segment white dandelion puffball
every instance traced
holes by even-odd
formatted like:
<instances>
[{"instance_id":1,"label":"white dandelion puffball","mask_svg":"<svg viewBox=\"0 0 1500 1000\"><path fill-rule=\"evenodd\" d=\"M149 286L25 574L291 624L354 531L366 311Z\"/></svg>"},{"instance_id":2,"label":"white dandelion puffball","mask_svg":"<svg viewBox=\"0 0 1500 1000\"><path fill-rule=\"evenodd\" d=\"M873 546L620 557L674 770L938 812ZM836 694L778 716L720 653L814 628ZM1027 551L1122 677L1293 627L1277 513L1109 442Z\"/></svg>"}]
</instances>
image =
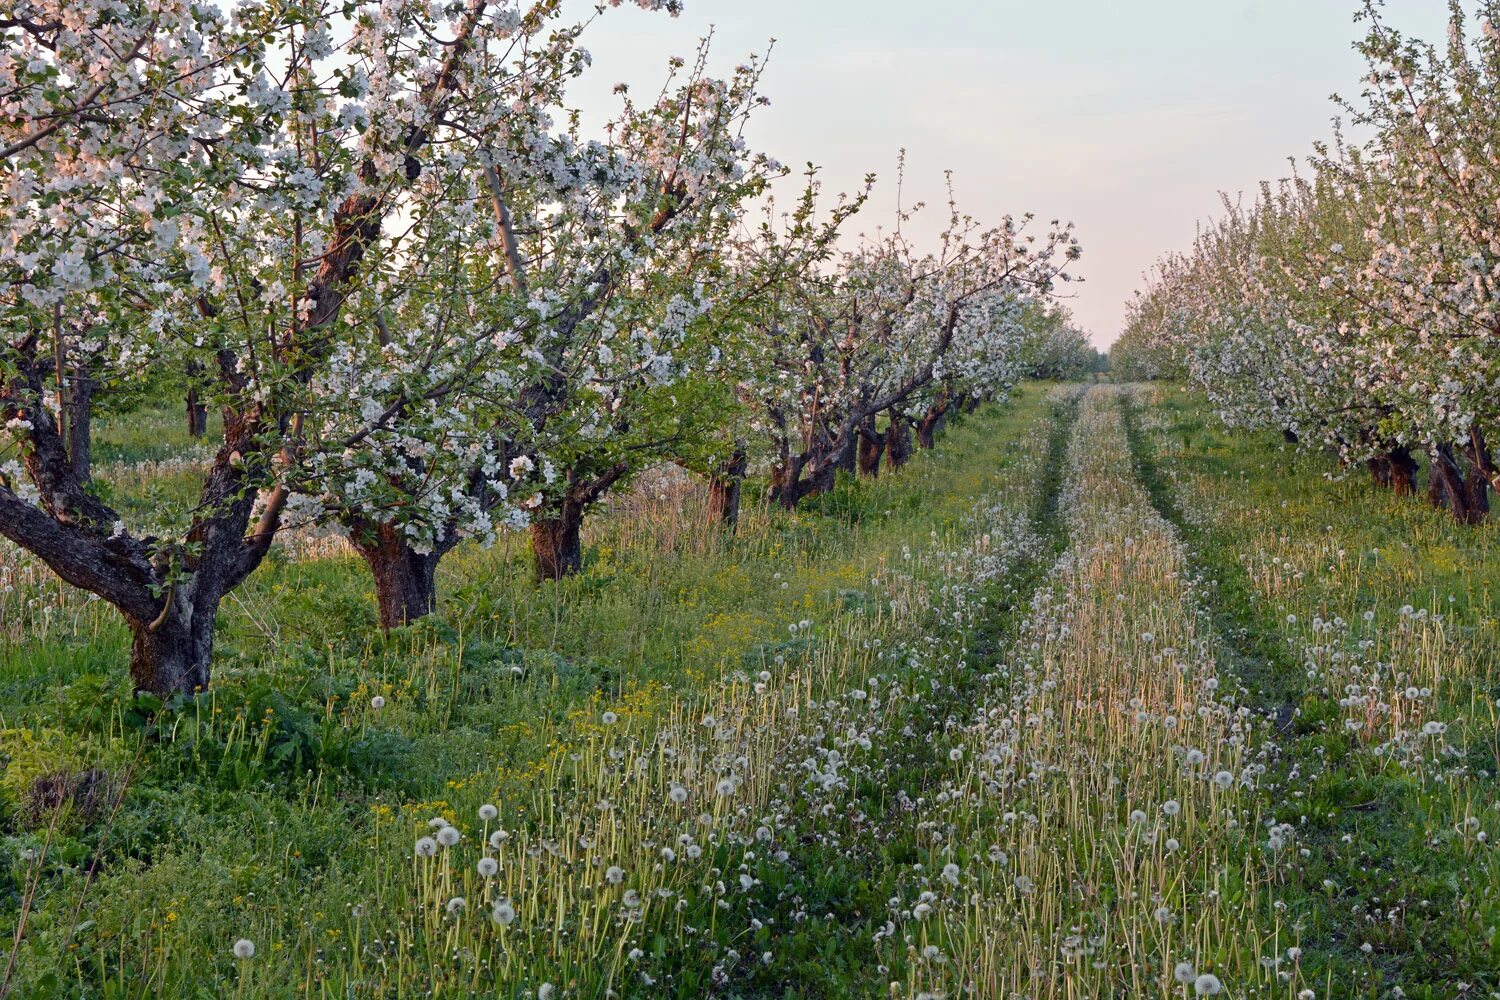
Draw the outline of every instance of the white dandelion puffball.
<instances>
[{"instance_id":1,"label":"white dandelion puffball","mask_svg":"<svg viewBox=\"0 0 1500 1000\"><path fill-rule=\"evenodd\" d=\"M455 915L461 913L466 907L467 903L465 898L461 897L454 897L449 899L445 906L446 911L451 915Z\"/></svg>"},{"instance_id":2,"label":"white dandelion puffball","mask_svg":"<svg viewBox=\"0 0 1500 1000\"><path fill-rule=\"evenodd\" d=\"M954 863L949 863L944 865L942 873L944 880L950 884L956 886L959 881L960 869L958 865Z\"/></svg>"},{"instance_id":3,"label":"white dandelion puffball","mask_svg":"<svg viewBox=\"0 0 1500 1000\"><path fill-rule=\"evenodd\" d=\"M1197 977L1193 984L1195 993L1199 996L1210 996L1219 994L1223 988L1222 984L1218 977L1211 974L1206 973Z\"/></svg>"},{"instance_id":4,"label":"white dandelion puffball","mask_svg":"<svg viewBox=\"0 0 1500 1000\"><path fill-rule=\"evenodd\" d=\"M370 704L373 709L378 710L382 709L385 705L386 701L384 697L379 695L375 695L370 700Z\"/></svg>"},{"instance_id":5,"label":"white dandelion puffball","mask_svg":"<svg viewBox=\"0 0 1500 1000\"><path fill-rule=\"evenodd\" d=\"M1180 802L1174 800L1168 800L1161 806L1163 814L1169 817L1174 817L1180 814L1181 810Z\"/></svg>"},{"instance_id":6,"label":"white dandelion puffball","mask_svg":"<svg viewBox=\"0 0 1500 1000\"><path fill-rule=\"evenodd\" d=\"M254 942L247 938L242 938L235 941L232 948L234 956L239 959L246 960L253 958L255 954L256 948Z\"/></svg>"},{"instance_id":7,"label":"white dandelion puffball","mask_svg":"<svg viewBox=\"0 0 1500 1000\"><path fill-rule=\"evenodd\" d=\"M685 786L674 783L669 788L668 796L671 801L678 804L685 803L689 796L688 790Z\"/></svg>"},{"instance_id":8,"label":"white dandelion puffball","mask_svg":"<svg viewBox=\"0 0 1500 1000\"><path fill-rule=\"evenodd\" d=\"M610 866L606 871L605 876L608 883L614 885L620 884L624 878L624 870L618 866Z\"/></svg>"},{"instance_id":9,"label":"white dandelion puffball","mask_svg":"<svg viewBox=\"0 0 1500 1000\"><path fill-rule=\"evenodd\" d=\"M492 909L492 920L497 924L503 926L510 926L516 920L516 912L512 904L505 900L500 900L495 903Z\"/></svg>"},{"instance_id":10,"label":"white dandelion puffball","mask_svg":"<svg viewBox=\"0 0 1500 1000\"><path fill-rule=\"evenodd\" d=\"M1226 770L1221 770L1215 774L1213 779L1214 783L1219 789L1227 791L1234 783L1234 777L1232 773Z\"/></svg>"},{"instance_id":11,"label":"white dandelion puffball","mask_svg":"<svg viewBox=\"0 0 1500 1000\"><path fill-rule=\"evenodd\" d=\"M418 839L415 844L415 852L418 857L433 857L437 852L437 842L431 837L424 836Z\"/></svg>"},{"instance_id":12,"label":"white dandelion puffball","mask_svg":"<svg viewBox=\"0 0 1500 1000\"><path fill-rule=\"evenodd\" d=\"M499 849L504 842L509 836L508 832L502 829L497 829L490 834L489 843L492 848Z\"/></svg>"},{"instance_id":13,"label":"white dandelion puffball","mask_svg":"<svg viewBox=\"0 0 1500 1000\"><path fill-rule=\"evenodd\" d=\"M445 847L451 847L457 844L461 838L460 832L454 827L450 826L446 826L437 832L437 841Z\"/></svg>"},{"instance_id":14,"label":"white dandelion puffball","mask_svg":"<svg viewBox=\"0 0 1500 1000\"><path fill-rule=\"evenodd\" d=\"M1174 969L1174 977L1179 983L1188 984L1194 982L1196 975L1195 967L1189 962L1181 962L1176 965Z\"/></svg>"},{"instance_id":15,"label":"white dandelion puffball","mask_svg":"<svg viewBox=\"0 0 1500 1000\"><path fill-rule=\"evenodd\" d=\"M555 987L551 982L546 982L539 987L537 993L537 1000L553 1000L555 993Z\"/></svg>"},{"instance_id":16,"label":"white dandelion puffball","mask_svg":"<svg viewBox=\"0 0 1500 1000\"><path fill-rule=\"evenodd\" d=\"M716 785L716 791L721 796L727 796L732 795L735 791L735 782L730 778L726 777L719 780Z\"/></svg>"},{"instance_id":17,"label":"white dandelion puffball","mask_svg":"<svg viewBox=\"0 0 1500 1000\"><path fill-rule=\"evenodd\" d=\"M477 871L482 877L489 878L494 876L498 870L498 862L493 858L486 857L480 859L477 864Z\"/></svg>"},{"instance_id":18,"label":"white dandelion puffball","mask_svg":"<svg viewBox=\"0 0 1500 1000\"><path fill-rule=\"evenodd\" d=\"M618 715L612 711L606 711L601 716L602 722L606 725L614 725L618 720Z\"/></svg>"},{"instance_id":19,"label":"white dandelion puffball","mask_svg":"<svg viewBox=\"0 0 1500 1000\"><path fill-rule=\"evenodd\" d=\"M496 819L498 815L498 810L493 804L482 804L478 810L478 815L481 821L487 822Z\"/></svg>"}]
</instances>

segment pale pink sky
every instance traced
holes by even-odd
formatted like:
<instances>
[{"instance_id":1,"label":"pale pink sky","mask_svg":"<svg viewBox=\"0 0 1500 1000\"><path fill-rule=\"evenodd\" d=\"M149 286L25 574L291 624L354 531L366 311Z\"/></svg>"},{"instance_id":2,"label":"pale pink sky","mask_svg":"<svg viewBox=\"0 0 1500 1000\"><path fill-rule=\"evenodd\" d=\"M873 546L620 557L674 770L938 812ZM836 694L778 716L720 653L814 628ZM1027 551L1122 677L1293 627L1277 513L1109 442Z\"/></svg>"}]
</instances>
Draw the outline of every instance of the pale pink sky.
<instances>
[{"instance_id":1,"label":"pale pink sky","mask_svg":"<svg viewBox=\"0 0 1500 1000\"><path fill-rule=\"evenodd\" d=\"M1027 211L1074 220L1085 252L1070 306L1101 348L1116 337L1125 301L1158 254L1190 244L1198 221L1216 212L1220 191L1250 191L1260 180L1288 175L1287 156L1307 154L1313 139L1328 136L1332 93L1358 94L1362 63L1349 47L1358 34L1354 0L995 0L987 2L864 0L690 0L677 20L625 6L608 12L585 35L595 66L575 88L574 102L587 109L613 107L608 89L626 80L642 94L661 80L667 56L692 54L697 37L715 26L714 63L725 70L777 39L764 87L773 101L750 130L753 144L789 164L819 163L830 189L854 189L870 170L881 179L860 227L873 229L891 220L897 150L908 149L907 198L942 203L944 169L954 169L961 207L983 220ZM1401 27L1441 40L1447 5L1439 0L1390 0L1387 13Z\"/></svg>"}]
</instances>

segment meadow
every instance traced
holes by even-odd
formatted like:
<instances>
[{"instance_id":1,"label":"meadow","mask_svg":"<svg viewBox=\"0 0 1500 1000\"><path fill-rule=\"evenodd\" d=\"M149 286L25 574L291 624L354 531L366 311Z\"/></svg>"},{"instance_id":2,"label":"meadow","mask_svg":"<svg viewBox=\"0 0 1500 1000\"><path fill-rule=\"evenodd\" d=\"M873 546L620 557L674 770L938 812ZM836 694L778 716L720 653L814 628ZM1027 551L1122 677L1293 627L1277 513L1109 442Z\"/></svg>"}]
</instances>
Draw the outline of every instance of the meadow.
<instances>
[{"instance_id":1,"label":"meadow","mask_svg":"<svg viewBox=\"0 0 1500 1000\"><path fill-rule=\"evenodd\" d=\"M1464 997L1500 990L1494 850L1497 690L1490 529L1455 534L1443 516L1267 438L1226 434L1178 387L1027 384L1014 400L971 415L899 473L847 481L795 514L752 501L732 538L702 517L702 487L680 475L648 479L594 521L582 574L534 583L519 543L461 549L444 566L439 613L408 628L377 631L368 575L336 536L291 545L253 576L222 619L213 689L171 702L133 692L122 663L129 636L107 609L53 583L14 549L5 550L3 680L6 990L12 996L642 996L831 997L1083 996ZM152 412L101 432L101 469L121 496L171 489L170 468L202 459Z\"/></svg>"}]
</instances>

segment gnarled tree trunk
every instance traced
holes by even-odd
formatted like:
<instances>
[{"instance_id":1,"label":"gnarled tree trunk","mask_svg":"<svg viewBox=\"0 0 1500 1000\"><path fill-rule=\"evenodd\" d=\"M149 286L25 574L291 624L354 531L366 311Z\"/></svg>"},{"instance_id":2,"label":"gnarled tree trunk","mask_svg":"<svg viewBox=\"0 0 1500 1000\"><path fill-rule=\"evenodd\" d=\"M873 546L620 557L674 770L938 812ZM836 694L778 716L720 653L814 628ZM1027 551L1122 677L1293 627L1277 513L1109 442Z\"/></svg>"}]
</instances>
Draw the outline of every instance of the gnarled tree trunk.
<instances>
[{"instance_id":1,"label":"gnarled tree trunk","mask_svg":"<svg viewBox=\"0 0 1500 1000\"><path fill-rule=\"evenodd\" d=\"M435 572L441 557L452 547L440 545L425 553L414 550L402 532L394 525L369 522L351 524L350 541L369 567L375 583L381 629L387 630L407 625L432 613L436 607Z\"/></svg>"},{"instance_id":2,"label":"gnarled tree trunk","mask_svg":"<svg viewBox=\"0 0 1500 1000\"><path fill-rule=\"evenodd\" d=\"M911 429L907 420L900 414L894 412L890 413L890 424L886 433L886 459L888 467L893 470L903 467L910 459L912 451Z\"/></svg>"},{"instance_id":3,"label":"gnarled tree trunk","mask_svg":"<svg viewBox=\"0 0 1500 1000\"><path fill-rule=\"evenodd\" d=\"M725 527L732 533L736 530L739 518L743 482L748 466L748 456L743 449L736 449L729 460L722 468L716 469L709 475L707 515L710 524Z\"/></svg>"},{"instance_id":4,"label":"gnarled tree trunk","mask_svg":"<svg viewBox=\"0 0 1500 1000\"><path fill-rule=\"evenodd\" d=\"M1399 496L1409 495L1415 492L1418 464L1406 447L1400 446L1372 457L1367 463L1373 477L1377 484L1389 488Z\"/></svg>"},{"instance_id":5,"label":"gnarled tree trunk","mask_svg":"<svg viewBox=\"0 0 1500 1000\"><path fill-rule=\"evenodd\" d=\"M578 573L582 567L581 530L584 508L570 499L566 499L532 519L530 530L537 581L556 580Z\"/></svg>"},{"instance_id":6,"label":"gnarled tree trunk","mask_svg":"<svg viewBox=\"0 0 1500 1000\"><path fill-rule=\"evenodd\" d=\"M886 445L886 434L876 430L875 418L871 417L860 424L858 429L857 452L857 466L859 474L863 476L878 477L880 464Z\"/></svg>"},{"instance_id":7,"label":"gnarled tree trunk","mask_svg":"<svg viewBox=\"0 0 1500 1000\"><path fill-rule=\"evenodd\" d=\"M1450 444L1440 444L1431 449L1429 499L1435 505L1447 509L1458 522L1466 524L1478 524L1484 520L1488 510L1488 483L1477 469L1471 476L1466 476Z\"/></svg>"},{"instance_id":8,"label":"gnarled tree trunk","mask_svg":"<svg viewBox=\"0 0 1500 1000\"><path fill-rule=\"evenodd\" d=\"M170 590L167 604L159 617L149 622L126 615L133 636L130 668L134 689L162 696L205 690L209 684L214 628L220 598L210 593L194 593L198 589L190 579Z\"/></svg>"}]
</instances>

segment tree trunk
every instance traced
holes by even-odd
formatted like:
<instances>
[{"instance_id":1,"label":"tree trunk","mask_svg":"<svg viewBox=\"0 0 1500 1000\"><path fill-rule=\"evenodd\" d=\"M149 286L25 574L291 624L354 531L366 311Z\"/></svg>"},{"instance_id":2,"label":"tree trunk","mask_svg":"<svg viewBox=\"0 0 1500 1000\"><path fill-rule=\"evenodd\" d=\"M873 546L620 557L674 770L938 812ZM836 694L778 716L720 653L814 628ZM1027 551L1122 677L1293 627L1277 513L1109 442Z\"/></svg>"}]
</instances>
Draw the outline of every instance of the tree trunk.
<instances>
[{"instance_id":1,"label":"tree trunk","mask_svg":"<svg viewBox=\"0 0 1500 1000\"><path fill-rule=\"evenodd\" d=\"M1282 431L1283 438L1286 443L1293 444L1299 443L1299 438L1295 431L1285 428Z\"/></svg>"},{"instance_id":2,"label":"tree trunk","mask_svg":"<svg viewBox=\"0 0 1500 1000\"><path fill-rule=\"evenodd\" d=\"M219 600L192 596L192 580L187 580L172 591L168 606L157 620L145 621L126 615L133 637L130 667L134 690L164 697L204 690L209 685L214 626Z\"/></svg>"},{"instance_id":3,"label":"tree trunk","mask_svg":"<svg viewBox=\"0 0 1500 1000\"><path fill-rule=\"evenodd\" d=\"M896 470L905 465L911 457L912 447L910 427L908 421L902 416L893 412L890 415L890 425L886 433L886 460L889 469Z\"/></svg>"},{"instance_id":4,"label":"tree trunk","mask_svg":"<svg viewBox=\"0 0 1500 1000\"><path fill-rule=\"evenodd\" d=\"M870 418L860 426L858 431L857 452L857 465L859 474L863 476L878 477L880 464L886 443L886 434L876 431L874 418Z\"/></svg>"},{"instance_id":5,"label":"tree trunk","mask_svg":"<svg viewBox=\"0 0 1500 1000\"><path fill-rule=\"evenodd\" d=\"M381 629L401 628L428 615L436 608L435 572L441 557L448 550L440 546L427 554L415 551L398 528L388 524L365 523L351 528L350 540L370 568L375 584Z\"/></svg>"},{"instance_id":6,"label":"tree trunk","mask_svg":"<svg viewBox=\"0 0 1500 1000\"><path fill-rule=\"evenodd\" d=\"M565 499L555 506L546 509L545 515L533 519L530 529L537 581L556 580L578 573L582 567L582 557L580 533L583 516L583 506L570 499Z\"/></svg>"},{"instance_id":7,"label":"tree trunk","mask_svg":"<svg viewBox=\"0 0 1500 1000\"><path fill-rule=\"evenodd\" d=\"M708 509L707 514L710 524L727 528L731 534L736 530L738 523L743 482L748 466L748 455L738 448L724 467L715 470L709 477Z\"/></svg>"},{"instance_id":8,"label":"tree trunk","mask_svg":"<svg viewBox=\"0 0 1500 1000\"><path fill-rule=\"evenodd\" d=\"M935 447L935 438L941 416L941 412L928 411L916 424L916 437L918 445L925 450Z\"/></svg>"},{"instance_id":9,"label":"tree trunk","mask_svg":"<svg viewBox=\"0 0 1500 1000\"><path fill-rule=\"evenodd\" d=\"M68 446L68 455L75 477L82 483L87 483L91 477L91 434L93 398L97 382L80 367L75 370L67 402L69 411L67 420Z\"/></svg>"},{"instance_id":10,"label":"tree trunk","mask_svg":"<svg viewBox=\"0 0 1500 1000\"><path fill-rule=\"evenodd\" d=\"M1380 486L1390 489L1400 497L1415 493L1418 464L1406 447L1398 445L1383 453L1377 453L1367 460L1367 465L1375 482Z\"/></svg>"},{"instance_id":11,"label":"tree trunk","mask_svg":"<svg viewBox=\"0 0 1500 1000\"><path fill-rule=\"evenodd\" d=\"M199 401L196 389L188 388L186 396L186 403L187 425L190 436L197 438L205 435L207 428L207 407Z\"/></svg>"},{"instance_id":12,"label":"tree trunk","mask_svg":"<svg viewBox=\"0 0 1500 1000\"><path fill-rule=\"evenodd\" d=\"M1451 445L1444 444L1432 447L1429 488L1429 499L1436 506L1446 508L1459 523L1476 524L1483 521L1488 508L1487 497L1487 485L1478 472L1471 478L1482 481L1479 489L1464 475Z\"/></svg>"}]
</instances>

